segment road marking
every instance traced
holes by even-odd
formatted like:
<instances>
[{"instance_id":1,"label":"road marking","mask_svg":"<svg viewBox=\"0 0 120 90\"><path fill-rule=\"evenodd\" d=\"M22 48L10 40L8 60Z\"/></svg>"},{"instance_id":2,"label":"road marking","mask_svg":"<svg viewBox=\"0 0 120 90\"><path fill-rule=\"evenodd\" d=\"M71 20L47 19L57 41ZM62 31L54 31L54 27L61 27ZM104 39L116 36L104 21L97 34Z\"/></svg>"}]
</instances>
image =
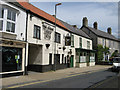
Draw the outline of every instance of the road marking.
<instances>
[{"instance_id":1,"label":"road marking","mask_svg":"<svg viewBox=\"0 0 120 90\"><path fill-rule=\"evenodd\" d=\"M76 76L87 74L92 73L99 71L105 70L106 69L102 69L100 70L96 70L89 72L85 72L73 75L67 76L63 78L51 79L52 80L39 81L25 84L12 86L8 87L5 87L9 89L10 88L16 88L20 87L27 86L35 84L47 82L55 80L63 79Z\"/></svg>"}]
</instances>

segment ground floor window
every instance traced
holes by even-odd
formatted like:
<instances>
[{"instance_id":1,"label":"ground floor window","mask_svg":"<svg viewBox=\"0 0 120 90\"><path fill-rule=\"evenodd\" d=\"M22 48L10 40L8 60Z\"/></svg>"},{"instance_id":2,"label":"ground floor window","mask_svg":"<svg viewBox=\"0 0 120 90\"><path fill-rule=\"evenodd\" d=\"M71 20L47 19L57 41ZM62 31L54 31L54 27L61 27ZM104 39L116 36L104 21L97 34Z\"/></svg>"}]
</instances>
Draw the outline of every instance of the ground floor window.
<instances>
[{"instance_id":1,"label":"ground floor window","mask_svg":"<svg viewBox=\"0 0 120 90\"><path fill-rule=\"evenodd\" d=\"M62 54L62 65L64 62L64 54Z\"/></svg>"},{"instance_id":2,"label":"ground floor window","mask_svg":"<svg viewBox=\"0 0 120 90\"><path fill-rule=\"evenodd\" d=\"M60 54L55 54L55 56L56 64L60 64Z\"/></svg>"},{"instance_id":3,"label":"ground floor window","mask_svg":"<svg viewBox=\"0 0 120 90\"><path fill-rule=\"evenodd\" d=\"M22 48L18 48L8 47L2 47L1 49L0 47L0 51L2 54L2 72L15 71L22 70Z\"/></svg>"},{"instance_id":4,"label":"ground floor window","mask_svg":"<svg viewBox=\"0 0 120 90\"><path fill-rule=\"evenodd\" d=\"M52 65L52 54L50 52L49 57L49 65Z\"/></svg>"}]
</instances>

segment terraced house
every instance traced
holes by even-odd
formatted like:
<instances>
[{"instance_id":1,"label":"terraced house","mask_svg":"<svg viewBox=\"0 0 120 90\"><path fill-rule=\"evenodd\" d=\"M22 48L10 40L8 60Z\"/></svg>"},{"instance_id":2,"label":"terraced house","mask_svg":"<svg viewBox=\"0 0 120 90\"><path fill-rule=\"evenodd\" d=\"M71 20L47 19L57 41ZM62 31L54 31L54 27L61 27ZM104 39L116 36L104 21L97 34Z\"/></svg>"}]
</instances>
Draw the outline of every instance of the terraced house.
<instances>
[{"instance_id":1,"label":"terraced house","mask_svg":"<svg viewBox=\"0 0 120 90\"><path fill-rule=\"evenodd\" d=\"M13 3L5 2L4 0L0 0L0 61L1 61L0 65L1 63L0 67L1 65L0 71L0 75L4 76L2 77L16 74L23 74L23 73L25 70L24 66L25 62L25 49L26 41L25 43L26 37L25 38L26 30L26 16L27 18L26 11L25 12L24 8L21 8Z\"/></svg>"},{"instance_id":2,"label":"terraced house","mask_svg":"<svg viewBox=\"0 0 120 90\"><path fill-rule=\"evenodd\" d=\"M68 25L71 27L67 27L67 25L60 20L57 19L56 22L57 25L55 33L55 20L54 16L50 15L49 14L45 12L26 2L24 2L18 3L29 11L28 14L27 34L27 41L28 47L27 51L28 55L28 63L27 65L28 71L31 70L33 71L44 72L56 69L60 69L69 67L74 67L78 66L79 67L87 66L86 62L90 63L90 58L91 58L91 62L90 64L91 66L95 65L94 54L94 50L92 53L92 41L88 35L83 32L83 31L73 27L74 26ZM68 40L70 42L65 42ZM91 53L91 57L90 56ZM80 56L81 54L81 58Z\"/></svg>"},{"instance_id":3,"label":"terraced house","mask_svg":"<svg viewBox=\"0 0 120 90\"><path fill-rule=\"evenodd\" d=\"M10 2L12 3L1 1L2 8L0 9L1 11L1 16L0 21L1 30L0 32L2 33L1 38L1 43L2 49L1 47L0 51L2 54L2 60L1 58L2 64L2 69L1 74L4 74L9 75L11 72L11 75L18 74L27 74L27 71L46 72L51 70L55 70L60 69L71 67L79 67L94 66L95 64L95 52L92 47L92 39L84 32L76 27L76 25L71 25L61 20L57 19L56 20L56 30L55 27L55 17L41 10L27 2Z\"/></svg>"},{"instance_id":4,"label":"terraced house","mask_svg":"<svg viewBox=\"0 0 120 90\"><path fill-rule=\"evenodd\" d=\"M112 35L112 30L110 26L107 30L107 32L102 31L98 29L98 23L96 22L94 22L93 27L89 27L88 24L88 20L85 16L83 19L83 27L82 25L81 29L92 38L93 42L93 48L96 49L97 52L97 47L98 45L102 45L104 47L108 47L109 49L109 53L105 54L103 51L103 56L104 54L103 62L105 60L109 60L109 59L113 53L113 52L118 51L120 54L120 45L119 47L120 42L116 37ZM96 56L96 61L97 59L97 54Z\"/></svg>"}]
</instances>

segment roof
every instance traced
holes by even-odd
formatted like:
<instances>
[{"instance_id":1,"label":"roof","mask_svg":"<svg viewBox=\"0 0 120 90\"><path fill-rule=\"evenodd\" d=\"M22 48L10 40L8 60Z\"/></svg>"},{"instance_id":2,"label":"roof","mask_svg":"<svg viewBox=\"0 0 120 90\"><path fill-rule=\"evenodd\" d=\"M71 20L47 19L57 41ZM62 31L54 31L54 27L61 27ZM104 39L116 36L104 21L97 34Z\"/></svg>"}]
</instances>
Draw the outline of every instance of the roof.
<instances>
[{"instance_id":1,"label":"roof","mask_svg":"<svg viewBox=\"0 0 120 90\"><path fill-rule=\"evenodd\" d=\"M38 8L27 2L18 2L21 6L30 11L34 13L35 14L40 15L38 16L45 18L43 19L48 19L46 20L53 22L51 23L55 23L55 17L49 14ZM57 18L56 20L56 24L66 29L67 29Z\"/></svg>"},{"instance_id":2,"label":"roof","mask_svg":"<svg viewBox=\"0 0 120 90\"><path fill-rule=\"evenodd\" d=\"M69 28L69 32L70 30L71 32L81 36L85 37L89 39L91 39L87 34L80 29L76 28L69 24L61 20L59 20L68 30Z\"/></svg>"},{"instance_id":3,"label":"roof","mask_svg":"<svg viewBox=\"0 0 120 90\"><path fill-rule=\"evenodd\" d=\"M108 33L97 29L97 30L94 28L87 26L89 27L85 27L83 26L82 28L91 30L92 32L98 36L110 39L115 40L119 41L118 40L115 36L114 36Z\"/></svg>"},{"instance_id":4,"label":"roof","mask_svg":"<svg viewBox=\"0 0 120 90\"><path fill-rule=\"evenodd\" d=\"M49 14L38 8L27 2L18 2L20 5L21 6L26 9L44 18L45 19L46 19L52 22L53 23L55 23L55 17ZM68 30L69 31L79 35L90 39L90 37L85 33L81 30L80 29L72 28L74 27L58 19L56 19L56 24L62 27L63 28Z\"/></svg>"}]
</instances>

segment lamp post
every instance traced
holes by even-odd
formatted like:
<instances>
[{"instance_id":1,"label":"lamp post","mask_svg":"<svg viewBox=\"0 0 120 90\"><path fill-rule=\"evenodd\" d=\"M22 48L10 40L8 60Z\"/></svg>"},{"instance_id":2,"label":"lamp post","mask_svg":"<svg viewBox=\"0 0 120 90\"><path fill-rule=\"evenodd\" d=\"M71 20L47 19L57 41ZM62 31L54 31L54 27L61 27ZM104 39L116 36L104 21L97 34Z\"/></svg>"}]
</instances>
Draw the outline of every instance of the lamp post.
<instances>
[{"instance_id":1,"label":"lamp post","mask_svg":"<svg viewBox=\"0 0 120 90\"><path fill-rule=\"evenodd\" d=\"M63 3L57 3L59 4L55 4L55 29L54 40L55 40L56 28L56 18L57 10L57 6L61 5ZM54 54L54 71L56 71L56 54L55 56L56 52L56 41L55 41Z\"/></svg>"}]
</instances>

